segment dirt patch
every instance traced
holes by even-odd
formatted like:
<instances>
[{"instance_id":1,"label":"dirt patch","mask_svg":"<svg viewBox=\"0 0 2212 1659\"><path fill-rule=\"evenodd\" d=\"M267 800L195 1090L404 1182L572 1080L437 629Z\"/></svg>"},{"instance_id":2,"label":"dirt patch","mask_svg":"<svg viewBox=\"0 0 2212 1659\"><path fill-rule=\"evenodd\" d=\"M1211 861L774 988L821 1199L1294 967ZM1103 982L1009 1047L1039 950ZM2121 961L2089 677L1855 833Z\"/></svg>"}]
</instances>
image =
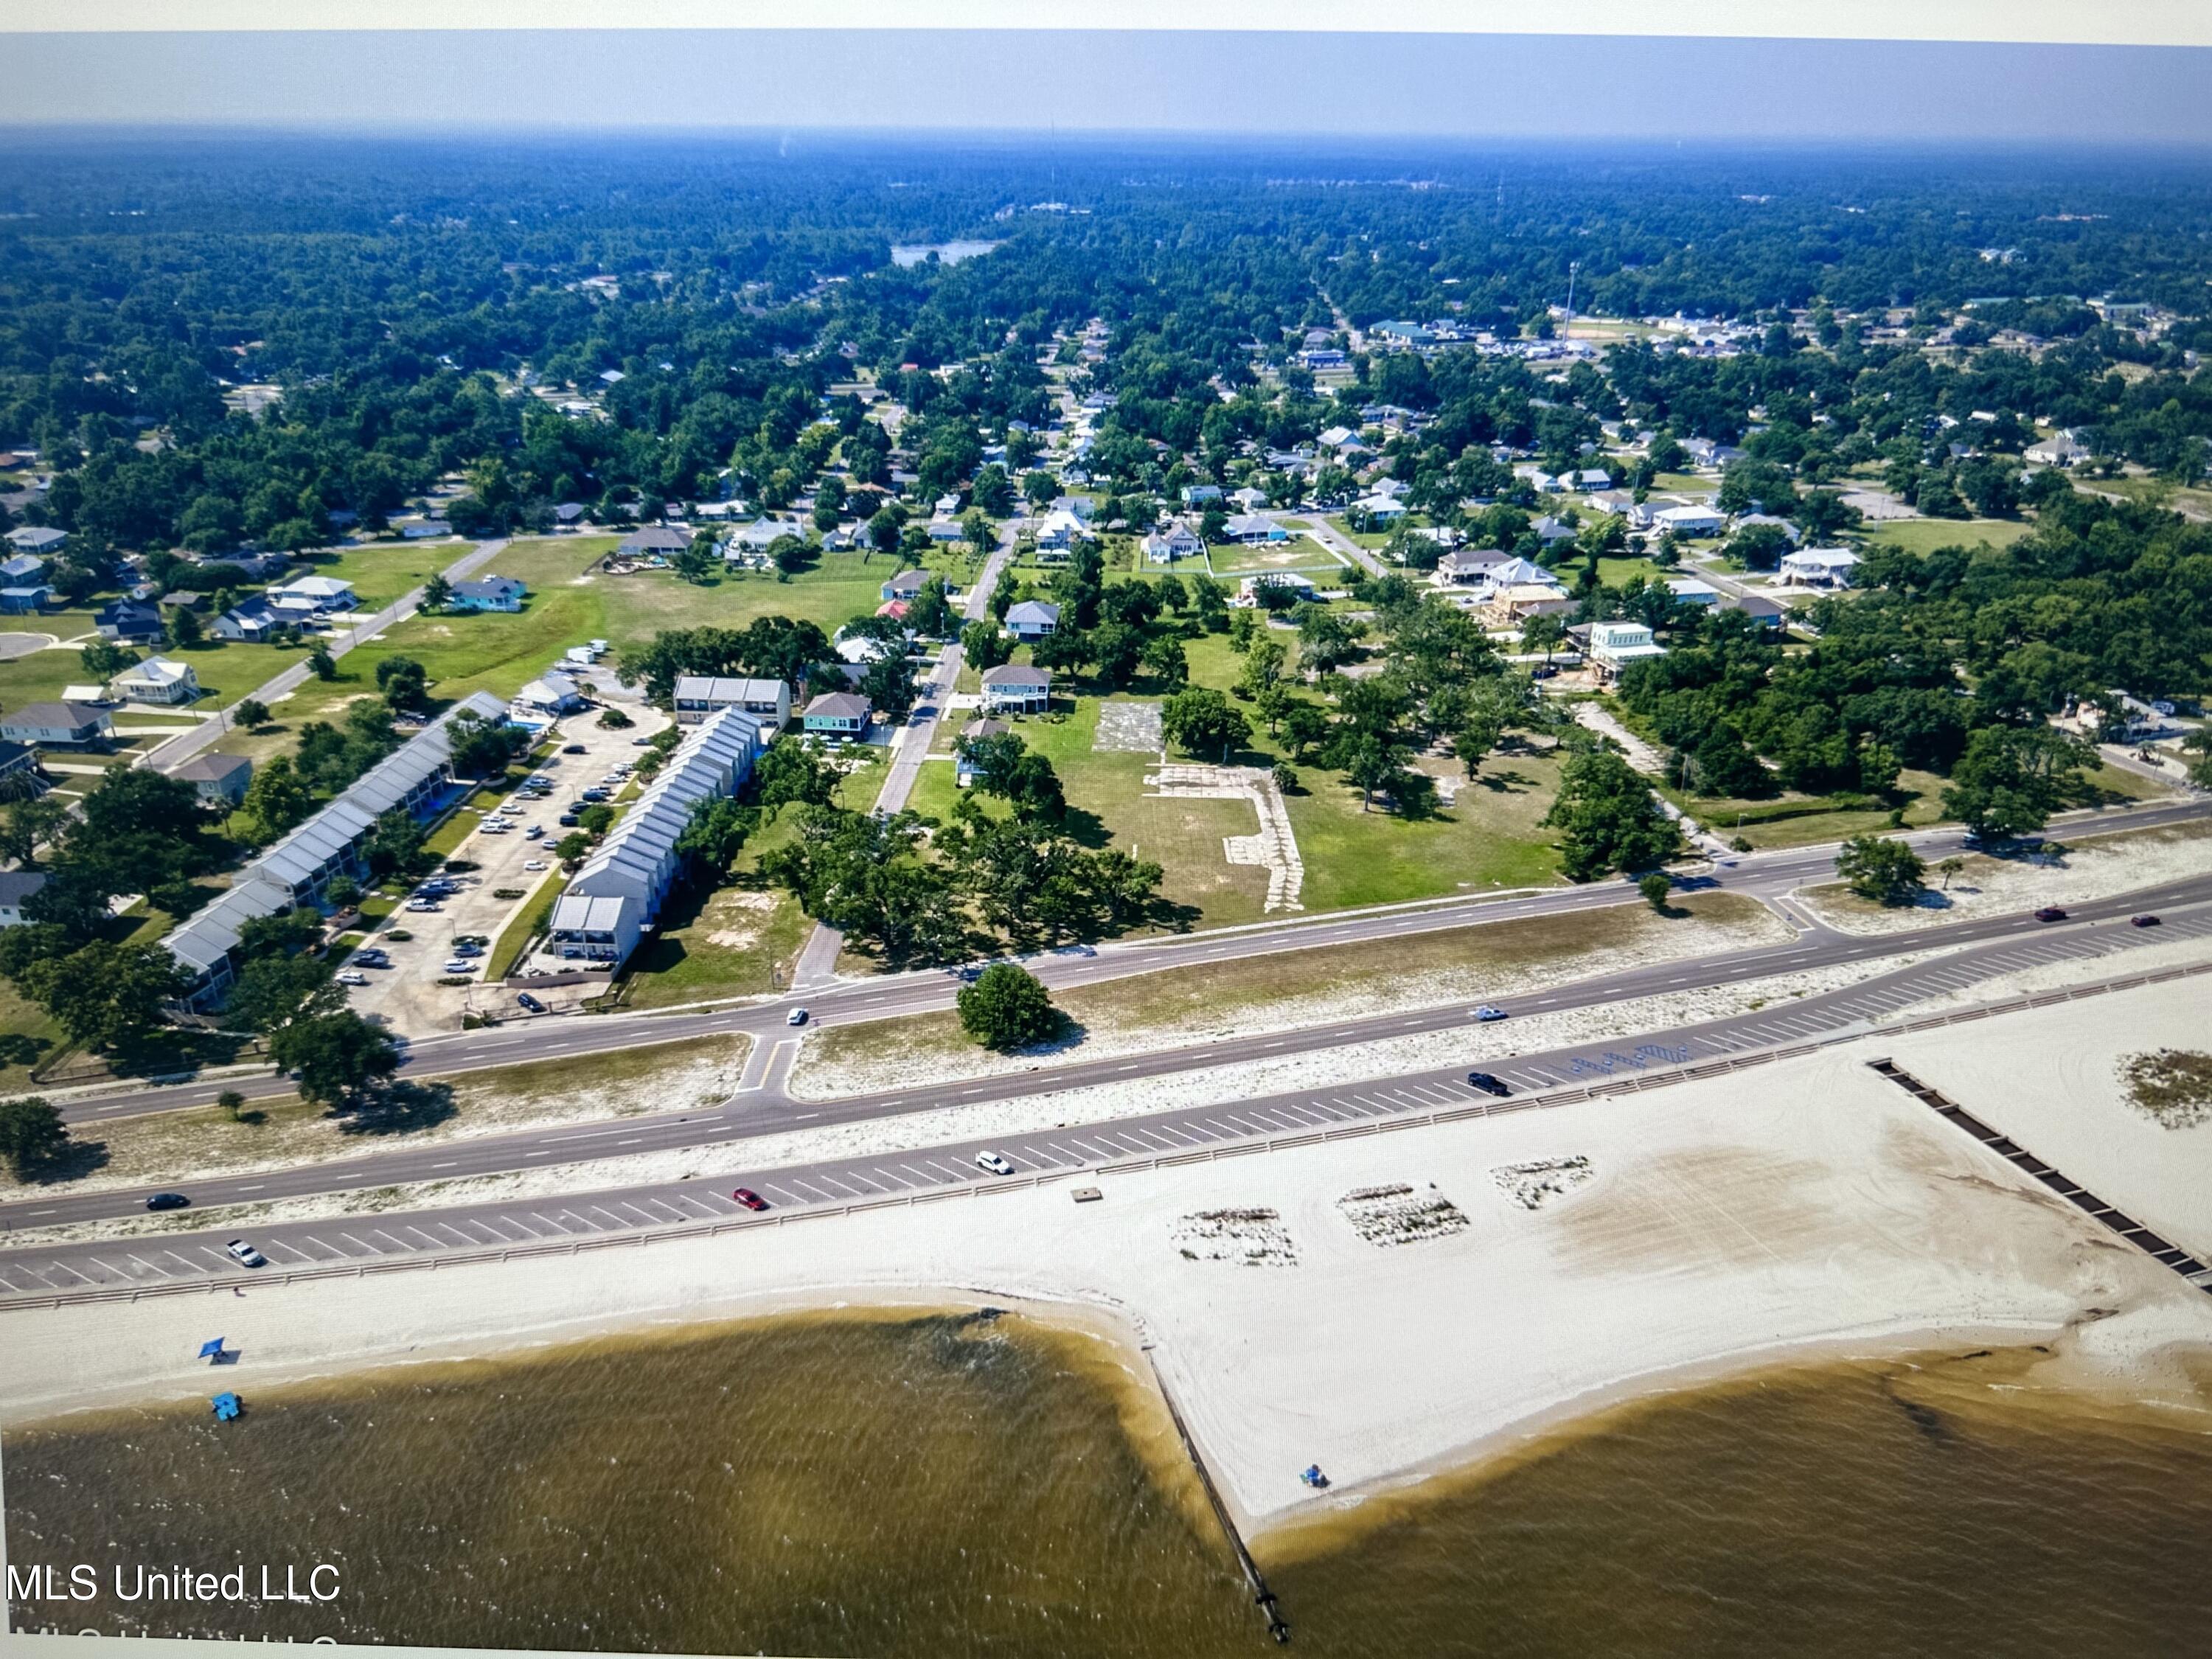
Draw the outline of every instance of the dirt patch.
<instances>
[{"instance_id":1,"label":"dirt patch","mask_svg":"<svg viewBox=\"0 0 2212 1659\"><path fill-rule=\"evenodd\" d=\"M1161 705L1155 702L1109 701L1101 705L1093 744L1094 751L1160 752L1164 744Z\"/></svg>"},{"instance_id":2,"label":"dirt patch","mask_svg":"<svg viewBox=\"0 0 2212 1659\"><path fill-rule=\"evenodd\" d=\"M1851 1229L1844 1216L1816 1199L1828 1179L1823 1166L1751 1148L1717 1146L1676 1152L1617 1170L1601 1191L1565 1210L1559 1218L1565 1264L1583 1273L1626 1276L1740 1269L1753 1262L1801 1261L1821 1256L1849 1243Z\"/></svg>"},{"instance_id":3,"label":"dirt patch","mask_svg":"<svg viewBox=\"0 0 2212 1659\"><path fill-rule=\"evenodd\" d=\"M1179 1218L1173 1225L1170 1237L1185 1260L1228 1261L1248 1266L1286 1267L1297 1265L1297 1249L1278 1212L1273 1209L1223 1209L1201 1212Z\"/></svg>"},{"instance_id":4,"label":"dirt patch","mask_svg":"<svg viewBox=\"0 0 2212 1659\"><path fill-rule=\"evenodd\" d=\"M2212 1121L2212 1054L2163 1048L2154 1052L2128 1056L2120 1063L2120 1075L2130 1104L2166 1129L2187 1129Z\"/></svg>"},{"instance_id":5,"label":"dirt patch","mask_svg":"<svg viewBox=\"0 0 2212 1659\"><path fill-rule=\"evenodd\" d=\"M704 935L708 944L732 950L748 949L757 944L769 919L777 909L781 900L775 892L738 889L717 895L710 906L710 919L718 924Z\"/></svg>"},{"instance_id":6,"label":"dirt patch","mask_svg":"<svg viewBox=\"0 0 2212 1659\"><path fill-rule=\"evenodd\" d=\"M1338 1206L1356 1234L1366 1243L1386 1248L1449 1237L1464 1230L1468 1224L1466 1215L1431 1183L1420 1190L1405 1183L1365 1188L1349 1192L1338 1200Z\"/></svg>"},{"instance_id":7,"label":"dirt patch","mask_svg":"<svg viewBox=\"0 0 2212 1659\"><path fill-rule=\"evenodd\" d=\"M1589 1182L1595 1173L1587 1156L1574 1156L1501 1166L1492 1170L1492 1176L1505 1195L1525 1209L1534 1211Z\"/></svg>"}]
</instances>

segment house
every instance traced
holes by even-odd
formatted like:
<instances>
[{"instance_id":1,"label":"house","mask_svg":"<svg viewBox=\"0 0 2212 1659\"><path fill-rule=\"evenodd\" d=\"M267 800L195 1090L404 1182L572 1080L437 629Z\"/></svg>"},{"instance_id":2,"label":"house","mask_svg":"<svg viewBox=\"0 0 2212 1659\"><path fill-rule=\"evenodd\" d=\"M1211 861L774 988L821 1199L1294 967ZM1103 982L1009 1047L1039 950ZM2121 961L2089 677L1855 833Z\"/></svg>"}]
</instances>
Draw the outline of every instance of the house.
<instances>
[{"instance_id":1,"label":"house","mask_svg":"<svg viewBox=\"0 0 2212 1659\"><path fill-rule=\"evenodd\" d=\"M1330 347L1305 349L1299 355L1304 365L1310 370L1343 368L1347 362L1346 354L1340 349Z\"/></svg>"},{"instance_id":2,"label":"house","mask_svg":"<svg viewBox=\"0 0 2212 1659\"><path fill-rule=\"evenodd\" d=\"M1577 529L1553 516L1544 516L1535 520L1530 526L1530 532L1547 546L1563 541L1573 541L1577 535Z\"/></svg>"},{"instance_id":3,"label":"house","mask_svg":"<svg viewBox=\"0 0 2212 1659\"><path fill-rule=\"evenodd\" d=\"M1183 486L1180 493L1182 503L1186 507L1198 507L1222 500L1224 492L1218 486L1211 483Z\"/></svg>"},{"instance_id":4,"label":"house","mask_svg":"<svg viewBox=\"0 0 2212 1659\"><path fill-rule=\"evenodd\" d=\"M958 494L955 492L943 495L934 500L933 515L938 518L951 518L958 513L960 505Z\"/></svg>"},{"instance_id":5,"label":"house","mask_svg":"<svg viewBox=\"0 0 2212 1659\"><path fill-rule=\"evenodd\" d=\"M111 690L118 696L130 702L159 705L189 704L202 694L194 667L158 655L123 671L110 681Z\"/></svg>"},{"instance_id":6,"label":"house","mask_svg":"<svg viewBox=\"0 0 2212 1659\"><path fill-rule=\"evenodd\" d=\"M1719 591L1709 584L1692 578L1674 578L1668 580L1666 586L1677 602L1709 610L1717 606L1720 599Z\"/></svg>"},{"instance_id":7,"label":"house","mask_svg":"<svg viewBox=\"0 0 2212 1659\"><path fill-rule=\"evenodd\" d=\"M2065 468L2089 457L2091 452L2087 446L2081 443L2074 431L2060 431L2051 438L2041 441L2024 450L2024 459L2032 464Z\"/></svg>"},{"instance_id":8,"label":"house","mask_svg":"<svg viewBox=\"0 0 2212 1659\"><path fill-rule=\"evenodd\" d=\"M486 611L520 612L527 592L526 585L515 578L495 575L453 584L447 608L457 612Z\"/></svg>"},{"instance_id":9,"label":"house","mask_svg":"<svg viewBox=\"0 0 2212 1659\"><path fill-rule=\"evenodd\" d=\"M1073 514L1057 510L1047 514L1041 522L1036 534L1036 544L1040 550L1067 550L1088 533L1087 526Z\"/></svg>"},{"instance_id":10,"label":"house","mask_svg":"<svg viewBox=\"0 0 2212 1659\"><path fill-rule=\"evenodd\" d=\"M77 703L40 702L28 703L0 716L0 738L15 744L69 746L89 746L105 742L112 736L112 723L105 710Z\"/></svg>"},{"instance_id":11,"label":"house","mask_svg":"<svg viewBox=\"0 0 2212 1659\"><path fill-rule=\"evenodd\" d=\"M137 644L159 642L165 637L166 625L157 606L137 601L119 599L102 606L93 614L95 630L105 639L119 642Z\"/></svg>"},{"instance_id":12,"label":"house","mask_svg":"<svg viewBox=\"0 0 2212 1659\"><path fill-rule=\"evenodd\" d=\"M1018 638L1030 641L1048 636L1056 632L1060 607L1050 602L1027 600L1011 605L1005 618L1005 628Z\"/></svg>"},{"instance_id":13,"label":"house","mask_svg":"<svg viewBox=\"0 0 2212 1659\"><path fill-rule=\"evenodd\" d=\"M303 605L317 614L352 611L357 605L352 581L312 574L267 589L265 596L279 611Z\"/></svg>"},{"instance_id":14,"label":"house","mask_svg":"<svg viewBox=\"0 0 2212 1659\"><path fill-rule=\"evenodd\" d=\"M556 527L565 530L572 530L580 526L586 519L586 508L580 503L565 502L556 506L552 515Z\"/></svg>"},{"instance_id":15,"label":"house","mask_svg":"<svg viewBox=\"0 0 2212 1659\"><path fill-rule=\"evenodd\" d=\"M562 962L612 967L626 959L657 919L686 861L681 838L702 803L733 795L743 785L765 743L761 724L752 717L732 708L716 713L691 730L639 798L568 883L551 915L547 950Z\"/></svg>"},{"instance_id":16,"label":"house","mask_svg":"<svg viewBox=\"0 0 2212 1659\"><path fill-rule=\"evenodd\" d=\"M367 872L363 852L382 814L399 810L417 822L432 815L451 799L455 787L450 725L460 714L495 722L505 713L495 696L480 691L464 700L359 778L330 803L240 869L229 887L162 939L161 945L191 978L183 1002L197 1008L218 1000L235 975L234 957L246 923L321 900L331 882L342 876L357 879Z\"/></svg>"},{"instance_id":17,"label":"house","mask_svg":"<svg viewBox=\"0 0 2212 1659\"><path fill-rule=\"evenodd\" d=\"M512 707L515 711L548 716L556 716L571 713L587 706L576 680L567 674L550 670L522 687L513 699Z\"/></svg>"},{"instance_id":18,"label":"house","mask_svg":"<svg viewBox=\"0 0 2212 1659\"><path fill-rule=\"evenodd\" d=\"M1340 456L1369 453L1368 447L1351 428L1339 425L1331 427L1320 434L1316 441L1322 447L1337 451Z\"/></svg>"},{"instance_id":19,"label":"house","mask_svg":"<svg viewBox=\"0 0 2212 1659\"><path fill-rule=\"evenodd\" d=\"M1587 657L1601 684L1617 678L1620 670L1631 663L1665 654L1665 647L1656 643L1651 629L1640 623L1621 621L1595 623L1590 625Z\"/></svg>"},{"instance_id":20,"label":"house","mask_svg":"<svg viewBox=\"0 0 2212 1659\"><path fill-rule=\"evenodd\" d=\"M662 526L642 526L627 534L615 549L615 556L619 559L642 560L656 557L665 559L688 548L691 540L689 536Z\"/></svg>"},{"instance_id":21,"label":"house","mask_svg":"<svg viewBox=\"0 0 2212 1659\"><path fill-rule=\"evenodd\" d=\"M1258 514L1237 514L1227 519L1223 528L1224 537L1230 541L1246 545L1277 543L1290 540L1290 532L1272 519Z\"/></svg>"},{"instance_id":22,"label":"house","mask_svg":"<svg viewBox=\"0 0 2212 1659\"><path fill-rule=\"evenodd\" d=\"M927 572L918 569L907 569L898 572L883 583L879 590L879 599L884 602L902 601L910 602L918 597L931 579Z\"/></svg>"},{"instance_id":23,"label":"house","mask_svg":"<svg viewBox=\"0 0 2212 1659\"><path fill-rule=\"evenodd\" d=\"M32 920L24 914L24 906L47 884L48 877L41 872L22 871L0 872L0 928L22 925Z\"/></svg>"},{"instance_id":24,"label":"house","mask_svg":"<svg viewBox=\"0 0 2212 1659\"><path fill-rule=\"evenodd\" d=\"M1436 569L1436 580L1439 585L1489 585L1492 574L1509 563L1527 563L1495 547L1455 551L1445 554L1439 561Z\"/></svg>"},{"instance_id":25,"label":"house","mask_svg":"<svg viewBox=\"0 0 2212 1659\"><path fill-rule=\"evenodd\" d=\"M19 743L0 741L0 780L13 779L21 776L27 781L34 792L45 785L39 769L39 757L34 750Z\"/></svg>"},{"instance_id":26,"label":"house","mask_svg":"<svg viewBox=\"0 0 2212 1659\"><path fill-rule=\"evenodd\" d=\"M1784 626L1788 609L1780 602L1760 595L1747 594L1723 601L1724 608L1741 612L1766 628L1778 629Z\"/></svg>"},{"instance_id":27,"label":"house","mask_svg":"<svg viewBox=\"0 0 2212 1659\"><path fill-rule=\"evenodd\" d=\"M672 702L676 721L681 726L700 725L715 714L732 708L755 717L766 733L779 732L790 719L791 687L780 679L711 676L678 675L674 683Z\"/></svg>"},{"instance_id":28,"label":"house","mask_svg":"<svg viewBox=\"0 0 2212 1659\"><path fill-rule=\"evenodd\" d=\"M24 526L9 532L6 539L18 555L31 555L45 557L57 554L69 540L67 532L47 526Z\"/></svg>"},{"instance_id":29,"label":"house","mask_svg":"<svg viewBox=\"0 0 2212 1659\"><path fill-rule=\"evenodd\" d=\"M33 614L44 609L54 600L53 589L43 584L0 587L0 611L14 614Z\"/></svg>"},{"instance_id":30,"label":"house","mask_svg":"<svg viewBox=\"0 0 2212 1659\"><path fill-rule=\"evenodd\" d=\"M1244 514L1257 514L1268 506L1268 497L1264 490L1247 485L1231 493L1228 498Z\"/></svg>"},{"instance_id":31,"label":"house","mask_svg":"<svg viewBox=\"0 0 2212 1659\"><path fill-rule=\"evenodd\" d=\"M834 742L860 739L866 736L872 714L872 706L867 697L856 692L833 692L819 695L810 702L801 715L805 734Z\"/></svg>"},{"instance_id":32,"label":"house","mask_svg":"<svg viewBox=\"0 0 2212 1659\"><path fill-rule=\"evenodd\" d=\"M1850 586L1853 569L1861 562L1859 555L1842 548L1798 549L1782 556L1779 572L1782 580L1812 586L1840 588Z\"/></svg>"},{"instance_id":33,"label":"house","mask_svg":"<svg viewBox=\"0 0 2212 1659\"><path fill-rule=\"evenodd\" d=\"M1761 513L1740 514L1734 521L1733 529L1739 532L1747 529L1765 527L1778 530L1793 547L1801 541L1802 533L1793 521L1776 515Z\"/></svg>"},{"instance_id":34,"label":"house","mask_svg":"<svg viewBox=\"0 0 2212 1659\"><path fill-rule=\"evenodd\" d=\"M1052 676L1051 670L1007 664L988 670L981 676L981 707L993 713L1043 713L1049 705Z\"/></svg>"},{"instance_id":35,"label":"house","mask_svg":"<svg viewBox=\"0 0 2212 1659\"><path fill-rule=\"evenodd\" d=\"M1393 523L1405 517L1407 508L1393 496L1378 492L1363 497L1352 503L1350 510L1378 523Z\"/></svg>"},{"instance_id":36,"label":"house","mask_svg":"<svg viewBox=\"0 0 2212 1659\"><path fill-rule=\"evenodd\" d=\"M988 718L979 718L966 724L961 730L961 744L955 749L956 781L958 787L969 787L974 781L975 769L967 754L967 745L982 738L1007 732L1011 728L1003 721Z\"/></svg>"},{"instance_id":37,"label":"house","mask_svg":"<svg viewBox=\"0 0 2212 1659\"><path fill-rule=\"evenodd\" d=\"M1601 491L1608 489L1612 482L1611 475L1607 470L1599 468L1584 468L1571 471L1561 477L1560 482L1566 487L1579 492Z\"/></svg>"},{"instance_id":38,"label":"house","mask_svg":"<svg viewBox=\"0 0 2212 1659\"><path fill-rule=\"evenodd\" d=\"M36 581L45 574L48 562L46 559L29 554L19 554L0 561L0 581L10 585L27 585Z\"/></svg>"},{"instance_id":39,"label":"house","mask_svg":"<svg viewBox=\"0 0 2212 1659\"><path fill-rule=\"evenodd\" d=\"M215 619L210 629L216 638L235 641L260 642L271 637L276 630L288 623L264 597L257 596L246 599L231 611Z\"/></svg>"},{"instance_id":40,"label":"house","mask_svg":"<svg viewBox=\"0 0 2212 1659\"><path fill-rule=\"evenodd\" d=\"M1576 602L1555 581L1540 583L1523 583L1494 587L1489 598L1489 607L1502 622L1511 623L1524 622L1532 616L1564 614L1573 610Z\"/></svg>"},{"instance_id":41,"label":"house","mask_svg":"<svg viewBox=\"0 0 2212 1659\"><path fill-rule=\"evenodd\" d=\"M957 544L965 538L965 529L957 520L933 519L926 526L927 538L933 544L941 545Z\"/></svg>"},{"instance_id":42,"label":"house","mask_svg":"<svg viewBox=\"0 0 2212 1659\"><path fill-rule=\"evenodd\" d=\"M1651 514L1652 528L1662 534L1670 531L1679 538L1696 538L1719 535L1725 525L1724 517L1711 507L1698 505L1679 505L1657 509Z\"/></svg>"},{"instance_id":43,"label":"house","mask_svg":"<svg viewBox=\"0 0 2212 1659\"><path fill-rule=\"evenodd\" d=\"M253 768L251 761L242 757L207 752L195 757L176 769L173 775L193 785L197 797L204 805L225 811L235 809L242 804Z\"/></svg>"},{"instance_id":44,"label":"house","mask_svg":"<svg viewBox=\"0 0 2212 1659\"><path fill-rule=\"evenodd\" d=\"M1147 535L1142 541L1143 553L1149 562L1159 565L1171 565L1176 559L1198 556L1203 550L1203 540L1186 524L1178 520Z\"/></svg>"},{"instance_id":45,"label":"house","mask_svg":"<svg viewBox=\"0 0 2212 1659\"><path fill-rule=\"evenodd\" d=\"M1048 505L1049 511L1071 514L1084 526L1087 526L1095 520L1097 504L1089 495L1061 495L1052 499Z\"/></svg>"}]
</instances>

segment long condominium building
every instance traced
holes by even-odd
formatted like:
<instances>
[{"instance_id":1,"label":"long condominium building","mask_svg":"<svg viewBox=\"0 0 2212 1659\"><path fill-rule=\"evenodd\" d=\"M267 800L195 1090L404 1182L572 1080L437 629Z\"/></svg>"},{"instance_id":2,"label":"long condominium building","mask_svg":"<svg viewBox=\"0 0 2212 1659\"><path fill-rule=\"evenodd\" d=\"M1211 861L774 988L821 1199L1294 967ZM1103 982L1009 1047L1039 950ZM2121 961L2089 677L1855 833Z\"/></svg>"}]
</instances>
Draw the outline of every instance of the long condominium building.
<instances>
[{"instance_id":1,"label":"long condominium building","mask_svg":"<svg viewBox=\"0 0 2212 1659\"><path fill-rule=\"evenodd\" d=\"M682 865L676 846L700 802L734 793L744 782L764 744L763 719L730 707L710 714L690 732L650 785L573 878L553 908L549 949L563 960L618 967L655 922Z\"/></svg>"},{"instance_id":2,"label":"long condominium building","mask_svg":"<svg viewBox=\"0 0 2212 1659\"><path fill-rule=\"evenodd\" d=\"M166 936L161 944L195 979L186 1000L196 1007L218 1000L234 976L240 931L247 921L319 901L331 882L342 875L358 878L366 872L362 851L381 814L399 808L419 818L436 811L454 787L449 723L465 710L489 721L505 719L506 704L489 693L478 692L462 701L353 783L340 795L240 869L231 887Z\"/></svg>"}]
</instances>

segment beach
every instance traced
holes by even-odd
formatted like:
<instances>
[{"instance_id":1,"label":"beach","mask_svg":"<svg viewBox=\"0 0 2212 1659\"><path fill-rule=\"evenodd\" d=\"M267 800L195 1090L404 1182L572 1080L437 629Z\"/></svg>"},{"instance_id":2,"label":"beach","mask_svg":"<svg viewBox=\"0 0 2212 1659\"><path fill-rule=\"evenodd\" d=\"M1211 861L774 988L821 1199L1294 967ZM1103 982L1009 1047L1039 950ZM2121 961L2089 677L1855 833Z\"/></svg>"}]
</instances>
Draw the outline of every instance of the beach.
<instances>
[{"instance_id":1,"label":"beach","mask_svg":"<svg viewBox=\"0 0 2212 1659\"><path fill-rule=\"evenodd\" d=\"M1069 1184L563 1258L5 1315L0 1420L15 1425L97 1405L191 1398L210 1386L192 1352L219 1329L242 1357L222 1381L246 1395L289 1380L805 1308L1000 1304L1085 1324L1141 1378L1146 1343L1239 1522L1255 1534L1480 1457L1604 1405L1758 1366L1823 1356L1863 1359L1946 1348L2045 1346L2068 1382L2150 1395L2191 1388L2175 1358L2212 1346L2212 1300L1964 1135L1865 1064L1892 1051L1977 1113L2048 1074L2008 1070L2021 1054L2063 1053L2087 1073L2126 1052L2203 1042L2202 985L2187 981L1999 1018L1899 1043L1873 1036L1775 1065L1638 1095L1108 1178L1098 1203L1073 1203ZM2160 1188L2161 1209L2207 1203L2202 1181ZM2142 1202L2118 1168L2097 1172L2113 1203ZM1334 1486L1316 1494L1297 1477L1317 1462ZM2126 1113L2116 1091L2078 1109Z\"/></svg>"}]
</instances>

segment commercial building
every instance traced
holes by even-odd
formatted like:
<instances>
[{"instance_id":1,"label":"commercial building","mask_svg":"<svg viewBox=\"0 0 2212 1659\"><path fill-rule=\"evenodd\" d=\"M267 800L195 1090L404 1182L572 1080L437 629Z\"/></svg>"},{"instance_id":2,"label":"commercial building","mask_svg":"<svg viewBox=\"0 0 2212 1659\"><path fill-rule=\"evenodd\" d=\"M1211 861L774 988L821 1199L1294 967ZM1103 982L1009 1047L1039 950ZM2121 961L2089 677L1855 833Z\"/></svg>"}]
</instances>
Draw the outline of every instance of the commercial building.
<instances>
[{"instance_id":1,"label":"commercial building","mask_svg":"<svg viewBox=\"0 0 2212 1659\"><path fill-rule=\"evenodd\" d=\"M236 973L234 953L246 922L320 900L332 879L366 875L363 850L381 814L399 809L419 819L431 815L448 799L457 782L452 770L451 722L465 711L489 722L504 719L506 707L490 693L478 692L462 701L346 789L341 795L240 870L231 887L162 939L161 944L193 979L185 1001L198 1007L218 1000Z\"/></svg>"},{"instance_id":2,"label":"commercial building","mask_svg":"<svg viewBox=\"0 0 2212 1659\"><path fill-rule=\"evenodd\" d=\"M791 690L787 683L776 679L720 676L678 675L674 683L672 700L675 719L680 726L698 726L713 714L732 708L757 717L769 735L780 731L790 720Z\"/></svg>"},{"instance_id":3,"label":"commercial building","mask_svg":"<svg viewBox=\"0 0 2212 1659\"><path fill-rule=\"evenodd\" d=\"M625 961L655 921L683 865L677 844L701 802L733 794L748 777L763 742L763 721L731 708L710 715L685 738L647 788L579 871L554 906L548 950L562 960L615 967Z\"/></svg>"}]
</instances>

